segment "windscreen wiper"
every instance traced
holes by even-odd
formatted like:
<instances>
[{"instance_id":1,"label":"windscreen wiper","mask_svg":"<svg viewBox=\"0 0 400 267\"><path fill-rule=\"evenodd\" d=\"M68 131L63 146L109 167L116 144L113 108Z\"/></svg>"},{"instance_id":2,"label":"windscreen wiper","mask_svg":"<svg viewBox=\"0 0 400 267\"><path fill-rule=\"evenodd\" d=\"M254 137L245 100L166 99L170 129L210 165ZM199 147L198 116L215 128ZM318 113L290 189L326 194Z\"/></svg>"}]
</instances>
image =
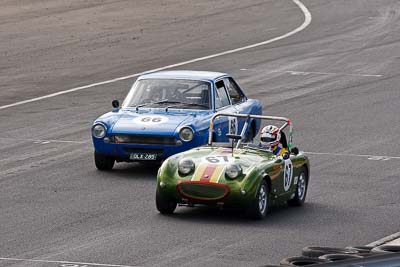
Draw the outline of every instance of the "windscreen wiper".
<instances>
[{"instance_id":1,"label":"windscreen wiper","mask_svg":"<svg viewBox=\"0 0 400 267\"><path fill-rule=\"evenodd\" d=\"M171 105L166 107L165 109L167 112L169 108L183 106L198 106L203 107L208 109L210 107L208 106L203 104L193 103L179 102L178 101L176 105Z\"/></svg>"},{"instance_id":2,"label":"windscreen wiper","mask_svg":"<svg viewBox=\"0 0 400 267\"><path fill-rule=\"evenodd\" d=\"M164 103L173 104L179 104L183 102L175 101L169 101L168 99L164 99L166 100L163 100L155 102L149 102L138 105L133 108L137 108L136 109L137 112L139 108L149 104L166 104Z\"/></svg>"},{"instance_id":3,"label":"windscreen wiper","mask_svg":"<svg viewBox=\"0 0 400 267\"><path fill-rule=\"evenodd\" d=\"M173 104L178 104L183 102L177 101L170 101L167 99L159 101L155 102L152 102L152 104L162 104L166 103Z\"/></svg>"},{"instance_id":4,"label":"windscreen wiper","mask_svg":"<svg viewBox=\"0 0 400 267\"><path fill-rule=\"evenodd\" d=\"M139 105L138 105L134 107L136 110L137 112L139 108L144 106L150 103L144 103Z\"/></svg>"},{"instance_id":5,"label":"windscreen wiper","mask_svg":"<svg viewBox=\"0 0 400 267\"><path fill-rule=\"evenodd\" d=\"M185 102L181 103L182 105L193 106L198 106L202 107L209 108L209 106L204 104L194 103L183 103Z\"/></svg>"}]
</instances>

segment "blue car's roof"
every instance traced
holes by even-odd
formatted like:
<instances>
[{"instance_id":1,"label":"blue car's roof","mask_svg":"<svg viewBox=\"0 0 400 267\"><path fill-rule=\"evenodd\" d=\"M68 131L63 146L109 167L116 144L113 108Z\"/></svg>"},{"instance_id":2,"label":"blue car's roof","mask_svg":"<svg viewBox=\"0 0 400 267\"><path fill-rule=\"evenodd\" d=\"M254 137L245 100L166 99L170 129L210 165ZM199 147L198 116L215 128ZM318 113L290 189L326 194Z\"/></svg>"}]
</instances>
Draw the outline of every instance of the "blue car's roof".
<instances>
[{"instance_id":1,"label":"blue car's roof","mask_svg":"<svg viewBox=\"0 0 400 267\"><path fill-rule=\"evenodd\" d=\"M220 77L225 76L230 76L225 73L216 72L202 71L179 70L174 70L172 71L163 71L147 74L142 75L138 78L141 79L152 79L150 78L159 79L179 79L200 80L205 80L212 81Z\"/></svg>"}]
</instances>

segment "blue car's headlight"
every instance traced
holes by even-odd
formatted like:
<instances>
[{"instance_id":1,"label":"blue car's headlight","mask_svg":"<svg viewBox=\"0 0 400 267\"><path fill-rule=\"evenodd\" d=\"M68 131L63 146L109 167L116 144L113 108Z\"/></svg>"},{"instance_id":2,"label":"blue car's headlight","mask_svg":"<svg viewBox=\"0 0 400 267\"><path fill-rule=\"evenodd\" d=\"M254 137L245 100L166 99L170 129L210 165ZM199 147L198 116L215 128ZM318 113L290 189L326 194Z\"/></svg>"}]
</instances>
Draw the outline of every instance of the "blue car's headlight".
<instances>
[{"instance_id":1,"label":"blue car's headlight","mask_svg":"<svg viewBox=\"0 0 400 267\"><path fill-rule=\"evenodd\" d=\"M179 136L182 141L187 142L191 141L194 137L194 132L191 127L186 126L184 127L182 127L179 132Z\"/></svg>"},{"instance_id":2,"label":"blue car's headlight","mask_svg":"<svg viewBox=\"0 0 400 267\"><path fill-rule=\"evenodd\" d=\"M187 175L194 170L195 166L194 161L190 159L184 159L186 158L182 159L181 159L178 164L178 168L179 174L183 175Z\"/></svg>"},{"instance_id":3,"label":"blue car's headlight","mask_svg":"<svg viewBox=\"0 0 400 267\"><path fill-rule=\"evenodd\" d=\"M103 138L106 134L106 129L104 125L102 124L95 124L92 128L92 135L97 138Z\"/></svg>"},{"instance_id":4,"label":"blue car's headlight","mask_svg":"<svg viewBox=\"0 0 400 267\"><path fill-rule=\"evenodd\" d=\"M238 177L238 176L242 174L242 170L239 164L235 163L228 165L225 170L225 175L230 179L234 179Z\"/></svg>"}]
</instances>

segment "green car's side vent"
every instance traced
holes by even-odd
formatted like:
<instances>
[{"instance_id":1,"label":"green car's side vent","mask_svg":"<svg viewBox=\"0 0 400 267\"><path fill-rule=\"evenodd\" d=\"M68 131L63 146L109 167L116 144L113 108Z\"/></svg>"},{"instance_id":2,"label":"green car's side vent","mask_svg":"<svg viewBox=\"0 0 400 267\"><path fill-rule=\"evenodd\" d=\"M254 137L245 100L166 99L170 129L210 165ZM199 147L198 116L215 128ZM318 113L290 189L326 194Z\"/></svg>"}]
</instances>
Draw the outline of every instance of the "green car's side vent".
<instances>
[{"instance_id":1,"label":"green car's side vent","mask_svg":"<svg viewBox=\"0 0 400 267\"><path fill-rule=\"evenodd\" d=\"M180 193L183 198L206 201L213 201L222 200L228 195L230 190L228 186L222 184L206 182L194 181L186 181L177 185L178 192Z\"/></svg>"}]
</instances>

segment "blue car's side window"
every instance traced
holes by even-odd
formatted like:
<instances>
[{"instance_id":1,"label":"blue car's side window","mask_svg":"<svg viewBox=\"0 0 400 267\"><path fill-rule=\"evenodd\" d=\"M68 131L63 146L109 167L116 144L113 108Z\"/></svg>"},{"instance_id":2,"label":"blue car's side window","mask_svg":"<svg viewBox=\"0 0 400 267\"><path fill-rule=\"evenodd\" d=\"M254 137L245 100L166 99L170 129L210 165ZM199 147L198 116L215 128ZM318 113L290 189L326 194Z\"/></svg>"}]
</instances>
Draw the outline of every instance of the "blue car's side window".
<instances>
[{"instance_id":1,"label":"blue car's side window","mask_svg":"<svg viewBox=\"0 0 400 267\"><path fill-rule=\"evenodd\" d=\"M245 101L245 97L243 93L241 91L236 83L232 78L227 78L226 81L227 90L232 103L232 105L234 105L242 102Z\"/></svg>"},{"instance_id":2,"label":"blue car's side window","mask_svg":"<svg viewBox=\"0 0 400 267\"><path fill-rule=\"evenodd\" d=\"M223 80L216 82L216 88L215 103L216 109L222 108L226 106L230 105L229 97L228 97Z\"/></svg>"}]
</instances>

